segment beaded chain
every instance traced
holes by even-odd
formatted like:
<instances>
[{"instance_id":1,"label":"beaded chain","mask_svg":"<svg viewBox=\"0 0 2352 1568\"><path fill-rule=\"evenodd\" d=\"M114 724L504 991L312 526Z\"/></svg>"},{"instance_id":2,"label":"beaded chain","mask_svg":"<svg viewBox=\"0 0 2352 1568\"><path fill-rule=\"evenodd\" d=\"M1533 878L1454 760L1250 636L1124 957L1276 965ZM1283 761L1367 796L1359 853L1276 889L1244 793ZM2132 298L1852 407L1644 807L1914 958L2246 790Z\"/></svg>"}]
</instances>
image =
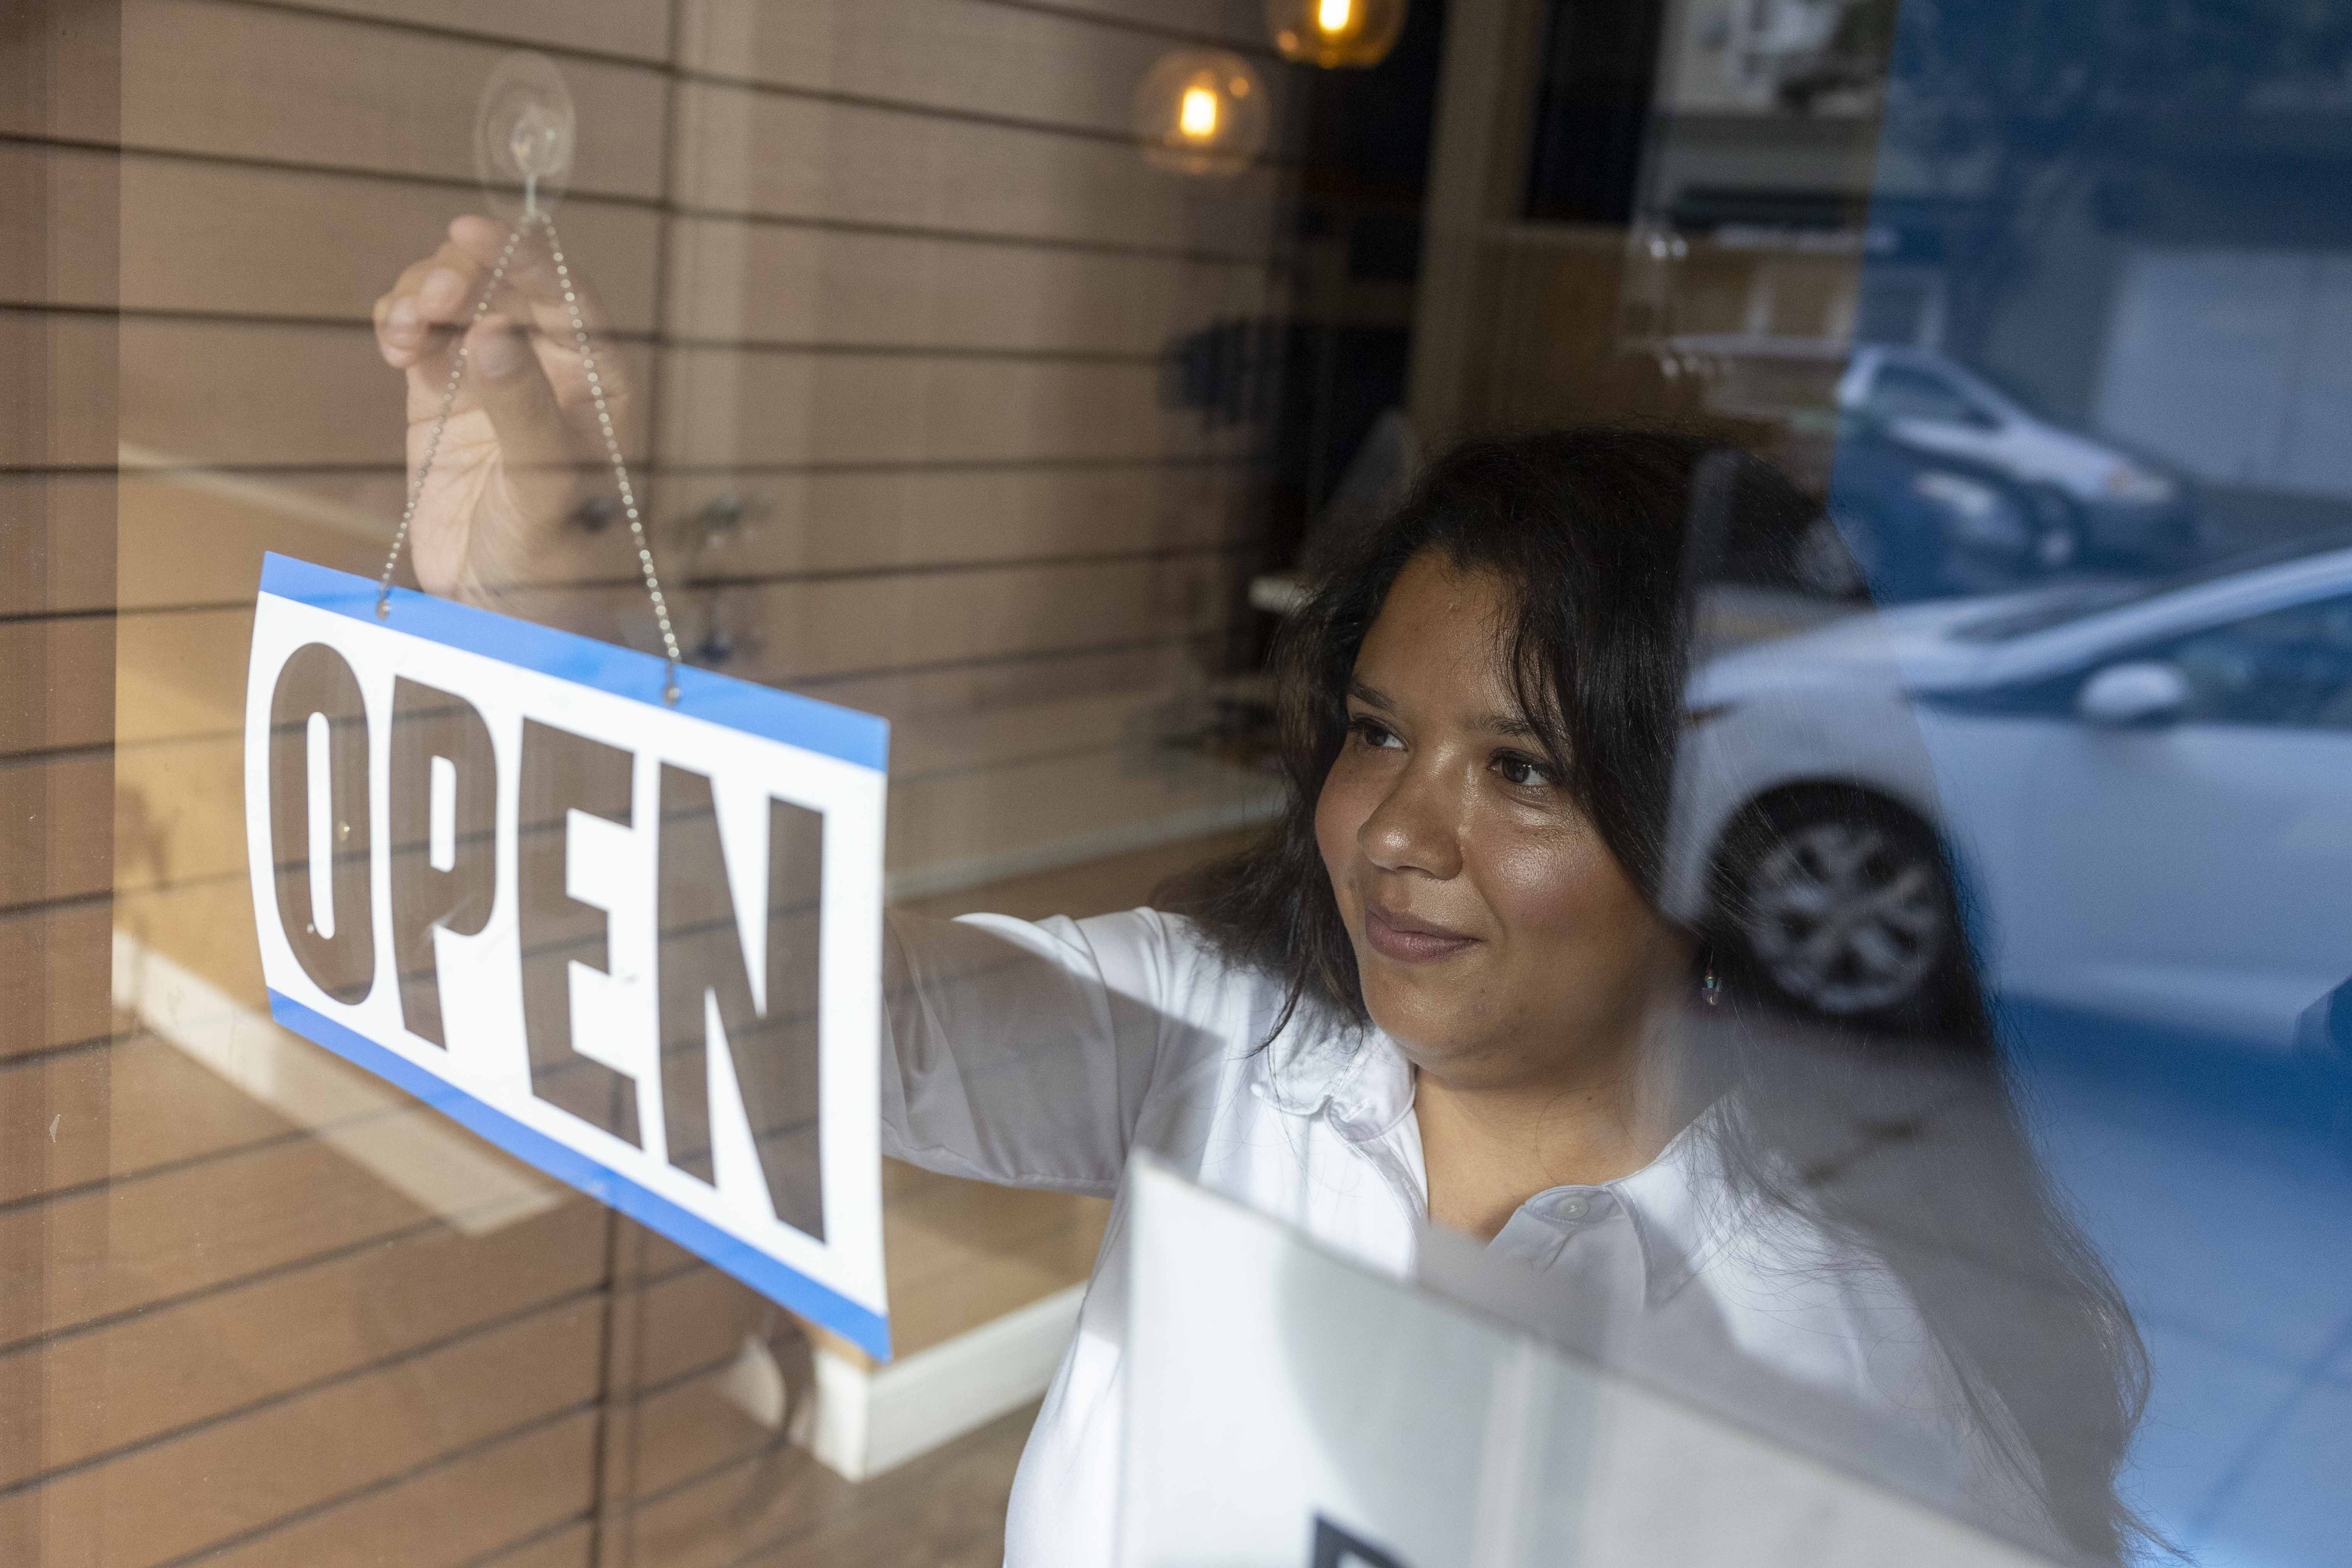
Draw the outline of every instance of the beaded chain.
<instances>
[{"instance_id":1,"label":"beaded chain","mask_svg":"<svg viewBox=\"0 0 2352 1568\"><path fill-rule=\"evenodd\" d=\"M534 225L543 229L601 432L665 649L667 668L663 698L673 706L678 701L677 669L682 659L638 503L625 461L576 291L551 215L533 200L510 232L488 284L468 321L467 331L483 319L509 268L523 234ZM465 335L460 335L436 416L380 580L377 616L388 619L394 574L451 414L468 356Z\"/></svg>"}]
</instances>

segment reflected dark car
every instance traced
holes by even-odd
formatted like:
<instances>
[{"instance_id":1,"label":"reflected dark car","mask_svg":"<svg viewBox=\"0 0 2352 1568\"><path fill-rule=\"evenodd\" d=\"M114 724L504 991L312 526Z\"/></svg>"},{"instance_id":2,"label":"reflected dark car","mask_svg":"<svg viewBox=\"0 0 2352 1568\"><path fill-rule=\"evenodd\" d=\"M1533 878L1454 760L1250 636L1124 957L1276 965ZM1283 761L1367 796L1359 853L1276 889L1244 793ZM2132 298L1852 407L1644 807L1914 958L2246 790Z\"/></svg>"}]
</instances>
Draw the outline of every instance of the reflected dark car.
<instances>
[{"instance_id":1,"label":"reflected dark car","mask_svg":"<svg viewBox=\"0 0 2352 1568\"><path fill-rule=\"evenodd\" d=\"M2202 543L2196 489L2185 475L2158 460L2051 420L1985 376L1938 353L1916 348L1866 346L1856 349L1836 387L1841 414L1867 420L1877 439L2000 477L2022 492L2043 553L2055 564L2076 562L2172 570L2190 563Z\"/></svg>"},{"instance_id":2,"label":"reflected dark car","mask_svg":"<svg viewBox=\"0 0 2352 1568\"><path fill-rule=\"evenodd\" d=\"M1827 520L1801 541L1796 563L1799 584L1817 592L1850 596L1865 587L1883 604L2011 588L2073 564L2080 554L2079 533L2062 504L1990 465L1927 451L1898 437L1886 422L1864 413L1842 417L1829 492ZM1844 563L1832 553L1843 546Z\"/></svg>"}]
</instances>

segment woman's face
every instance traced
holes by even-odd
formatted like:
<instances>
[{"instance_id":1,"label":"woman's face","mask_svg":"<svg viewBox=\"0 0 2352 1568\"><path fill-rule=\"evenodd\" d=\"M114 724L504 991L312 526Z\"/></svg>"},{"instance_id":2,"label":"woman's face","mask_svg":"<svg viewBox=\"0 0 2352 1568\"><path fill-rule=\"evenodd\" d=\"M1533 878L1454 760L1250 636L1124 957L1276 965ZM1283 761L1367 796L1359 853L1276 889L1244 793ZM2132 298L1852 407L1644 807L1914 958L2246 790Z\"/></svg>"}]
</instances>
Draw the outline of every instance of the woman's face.
<instances>
[{"instance_id":1,"label":"woman's face","mask_svg":"<svg viewBox=\"0 0 2352 1568\"><path fill-rule=\"evenodd\" d=\"M1610 1071L1618 1054L1638 1047L1651 1006L1687 977L1686 944L1653 912L1548 763L1509 688L1499 636L1511 607L1502 582L1489 573L1458 573L1434 554L1423 554L1401 573L1360 650L1348 702L1349 735L1325 782L1317 810L1318 840L1357 959L1370 1016L1419 1067L1454 1087L1501 1087L1557 1078L1581 1066Z\"/></svg>"}]
</instances>

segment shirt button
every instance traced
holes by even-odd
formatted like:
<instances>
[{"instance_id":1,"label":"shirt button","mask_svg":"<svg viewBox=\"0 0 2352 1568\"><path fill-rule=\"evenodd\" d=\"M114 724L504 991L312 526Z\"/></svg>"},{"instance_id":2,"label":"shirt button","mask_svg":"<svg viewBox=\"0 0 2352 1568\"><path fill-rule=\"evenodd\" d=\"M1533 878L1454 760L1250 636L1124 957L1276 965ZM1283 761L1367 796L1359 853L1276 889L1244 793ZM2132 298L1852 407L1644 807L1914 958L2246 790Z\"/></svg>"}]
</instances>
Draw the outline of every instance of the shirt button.
<instances>
[{"instance_id":1,"label":"shirt button","mask_svg":"<svg viewBox=\"0 0 2352 1568\"><path fill-rule=\"evenodd\" d=\"M1563 1218L1579 1219L1584 1216L1588 1208L1587 1201L1580 1197L1570 1196L1561 1200L1557 1210Z\"/></svg>"}]
</instances>

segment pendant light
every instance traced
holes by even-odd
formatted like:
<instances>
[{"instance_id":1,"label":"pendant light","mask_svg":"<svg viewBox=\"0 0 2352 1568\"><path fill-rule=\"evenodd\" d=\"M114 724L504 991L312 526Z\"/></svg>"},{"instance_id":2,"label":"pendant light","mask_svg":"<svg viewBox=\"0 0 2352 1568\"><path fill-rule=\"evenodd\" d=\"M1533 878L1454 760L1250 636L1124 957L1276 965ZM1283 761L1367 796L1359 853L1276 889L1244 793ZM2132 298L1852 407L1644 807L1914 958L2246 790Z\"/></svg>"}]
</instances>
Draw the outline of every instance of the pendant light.
<instances>
[{"instance_id":1,"label":"pendant light","mask_svg":"<svg viewBox=\"0 0 2352 1568\"><path fill-rule=\"evenodd\" d=\"M1265 0L1268 32L1282 56L1292 62L1327 68L1362 68L1375 65L1388 55L1399 37L1405 16L1406 0Z\"/></svg>"},{"instance_id":2,"label":"pendant light","mask_svg":"<svg viewBox=\"0 0 2352 1568\"><path fill-rule=\"evenodd\" d=\"M1242 57L1226 51L1182 50L1162 57L1141 79L1134 96L1132 127L1149 162L1159 167L1191 175L1228 176L1241 173L1264 150L1269 129L1266 89L1254 68Z\"/></svg>"}]
</instances>

